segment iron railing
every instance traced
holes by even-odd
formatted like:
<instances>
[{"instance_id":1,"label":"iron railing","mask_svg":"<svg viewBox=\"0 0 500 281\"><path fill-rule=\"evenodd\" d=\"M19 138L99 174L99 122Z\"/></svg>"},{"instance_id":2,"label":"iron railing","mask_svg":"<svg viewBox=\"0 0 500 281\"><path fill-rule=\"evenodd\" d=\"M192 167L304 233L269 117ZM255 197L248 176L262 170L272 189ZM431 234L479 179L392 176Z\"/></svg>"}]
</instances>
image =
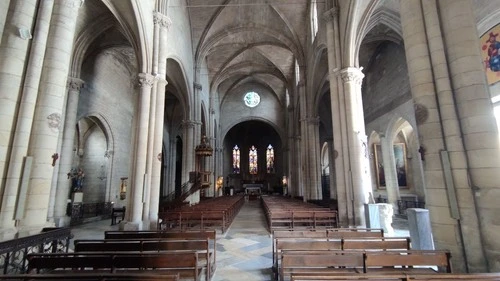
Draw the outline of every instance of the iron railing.
<instances>
[{"instance_id":1,"label":"iron railing","mask_svg":"<svg viewBox=\"0 0 500 281\"><path fill-rule=\"evenodd\" d=\"M0 242L0 263L3 268L3 274L12 274L27 273L27 255L31 253L45 253L68 252L70 240L73 237L69 228L44 228L41 233L24 237L16 238L2 242Z\"/></svg>"},{"instance_id":2,"label":"iron railing","mask_svg":"<svg viewBox=\"0 0 500 281\"><path fill-rule=\"evenodd\" d=\"M87 219L94 218L106 219L111 217L111 213L113 205L113 202L101 202L99 203L78 203L72 204L71 209L71 225L76 225L84 223Z\"/></svg>"}]
</instances>

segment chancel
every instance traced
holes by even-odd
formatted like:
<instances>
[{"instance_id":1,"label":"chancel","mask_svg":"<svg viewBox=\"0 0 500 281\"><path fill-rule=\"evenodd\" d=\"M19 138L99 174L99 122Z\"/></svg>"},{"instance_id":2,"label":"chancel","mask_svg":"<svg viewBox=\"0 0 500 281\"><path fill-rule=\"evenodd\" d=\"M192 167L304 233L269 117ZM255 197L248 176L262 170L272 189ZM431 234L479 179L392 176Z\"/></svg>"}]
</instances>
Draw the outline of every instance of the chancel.
<instances>
[{"instance_id":1,"label":"chancel","mask_svg":"<svg viewBox=\"0 0 500 281\"><path fill-rule=\"evenodd\" d=\"M421 265L443 269L443 273L500 273L500 185L500 143L499 139L500 93L500 2L489 0L13 0L0 0L0 239L20 246L19 239L35 234L38 248L47 232L70 239L71 235L61 229L72 228L80 239L104 236L82 231L82 227L136 233L134 251L141 252L137 241L160 233L197 232L199 242L165 242L165 246L204 252L204 257L186 253L184 263L169 252L148 260L154 263L164 258L173 264L166 271L182 274L175 266L188 268L191 280L300 280L292 276L304 264L322 263L323 270L342 269L368 273L385 269L379 262L391 260L409 264L390 265L394 268L418 269L416 252L408 260L369 253L346 257L304 255L304 259L285 255L290 248L348 251L342 245L371 245L343 242L356 236L381 240L374 244L399 250L411 240L407 251L423 250L437 263ZM46 257L19 249L8 254L5 274L20 268L38 273L53 269ZM126 272L132 264L107 258L110 272ZM161 269L137 253L133 260L147 263L141 269ZM298 240L311 236L333 243L310 243ZM404 242L386 242L387 236L405 236ZM73 262L71 254L62 255L55 258ZM275 238L294 240L292 244L277 242ZM94 263L91 253L81 261ZM149 246L158 252L162 243ZM64 242L68 252L74 244Z\"/></svg>"}]
</instances>

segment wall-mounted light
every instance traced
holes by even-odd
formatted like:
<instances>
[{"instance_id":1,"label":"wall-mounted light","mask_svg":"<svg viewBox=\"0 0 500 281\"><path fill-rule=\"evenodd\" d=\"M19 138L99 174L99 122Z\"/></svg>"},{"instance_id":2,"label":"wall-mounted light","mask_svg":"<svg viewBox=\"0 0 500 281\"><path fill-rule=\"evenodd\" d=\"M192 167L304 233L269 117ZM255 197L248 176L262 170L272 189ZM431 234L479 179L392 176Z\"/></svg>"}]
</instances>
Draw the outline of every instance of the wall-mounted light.
<instances>
[{"instance_id":1,"label":"wall-mounted light","mask_svg":"<svg viewBox=\"0 0 500 281\"><path fill-rule=\"evenodd\" d=\"M25 27L19 27L18 29L20 38L25 39L23 40L27 40L32 39L32 37L31 33L29 29Z\"/></svg>"}]
</instances>

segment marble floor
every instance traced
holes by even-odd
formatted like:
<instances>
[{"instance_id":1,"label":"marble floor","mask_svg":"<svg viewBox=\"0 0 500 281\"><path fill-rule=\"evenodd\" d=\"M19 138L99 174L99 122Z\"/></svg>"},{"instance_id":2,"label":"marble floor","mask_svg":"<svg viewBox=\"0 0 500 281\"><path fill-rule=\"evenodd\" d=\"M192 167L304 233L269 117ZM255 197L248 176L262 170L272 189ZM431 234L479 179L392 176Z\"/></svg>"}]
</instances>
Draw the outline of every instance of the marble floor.
<instances>
[{"instance_id":1,"label":"marble floor","mask_svg":"<svg viewBox=\"0 0 500 281\"><path fill-rule=\"evenodd\" d=\"M232 281L236 280L247 281L268 281L273 280L272 269L272 245L271 237L267 229L267 225L263 210L260 205L260 201L256 200L246 202L233 222L228 231L224 234L218 233L217 246L217 268L212 281ZM71 228L75 239L104 239L104 230L118 230L118 225L110 226L110 219L78 226ZM395 229L394 236L409 236L406 220L395 218L393 225Z\"/></svg>"}]
</instances>

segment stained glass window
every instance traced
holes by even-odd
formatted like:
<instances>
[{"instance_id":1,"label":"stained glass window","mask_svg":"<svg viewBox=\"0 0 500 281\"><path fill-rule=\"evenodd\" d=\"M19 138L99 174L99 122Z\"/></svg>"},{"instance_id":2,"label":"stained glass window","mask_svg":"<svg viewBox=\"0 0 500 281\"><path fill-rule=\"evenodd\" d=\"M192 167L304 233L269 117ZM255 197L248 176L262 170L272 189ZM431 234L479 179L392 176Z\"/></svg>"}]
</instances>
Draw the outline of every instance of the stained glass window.
<instances>
[{"instance_id":1,"label":"stained glass window","mask_svg":"<svg viewBox=\"0 0 500 281\"><path fill-rule=\"evenodd\" d=\"M272 145L270 143L267 148L266 155L266 163L267 173L274 173L274 149Z\"/></svg>"},{"instance_id":2,"label":"stained glass window","mask_svg":"<svg viewBox=\"0 0 500 281\"><path fill-rule=\"evenodd\" d=\"M236 144L233 149L233 173L238 174L240 173L240 150L238 146Z\"/></svg>"},{"instance_id":3,"label":"stained glass window","mask_svg":"<svg viewBox=\"0 0 500 281\"><path fill-rule=\"evenodd\" d=\"M253 107L257 106L260 102L260 96L255 92L247 92L244 97L244 101L245 105L252 108Z\"/></svg>"},{"instance_id":4,"label":"stained glass window","mask_svg":"<svg viewBox=\"0 0 500 281\"><path fill-rule=\"evenodd\" d=\"M258 169L257 162L258 160L257 149L252 145L249 152L249 173L252 174L257 174Z\"/></svg>"}]
</instances>

